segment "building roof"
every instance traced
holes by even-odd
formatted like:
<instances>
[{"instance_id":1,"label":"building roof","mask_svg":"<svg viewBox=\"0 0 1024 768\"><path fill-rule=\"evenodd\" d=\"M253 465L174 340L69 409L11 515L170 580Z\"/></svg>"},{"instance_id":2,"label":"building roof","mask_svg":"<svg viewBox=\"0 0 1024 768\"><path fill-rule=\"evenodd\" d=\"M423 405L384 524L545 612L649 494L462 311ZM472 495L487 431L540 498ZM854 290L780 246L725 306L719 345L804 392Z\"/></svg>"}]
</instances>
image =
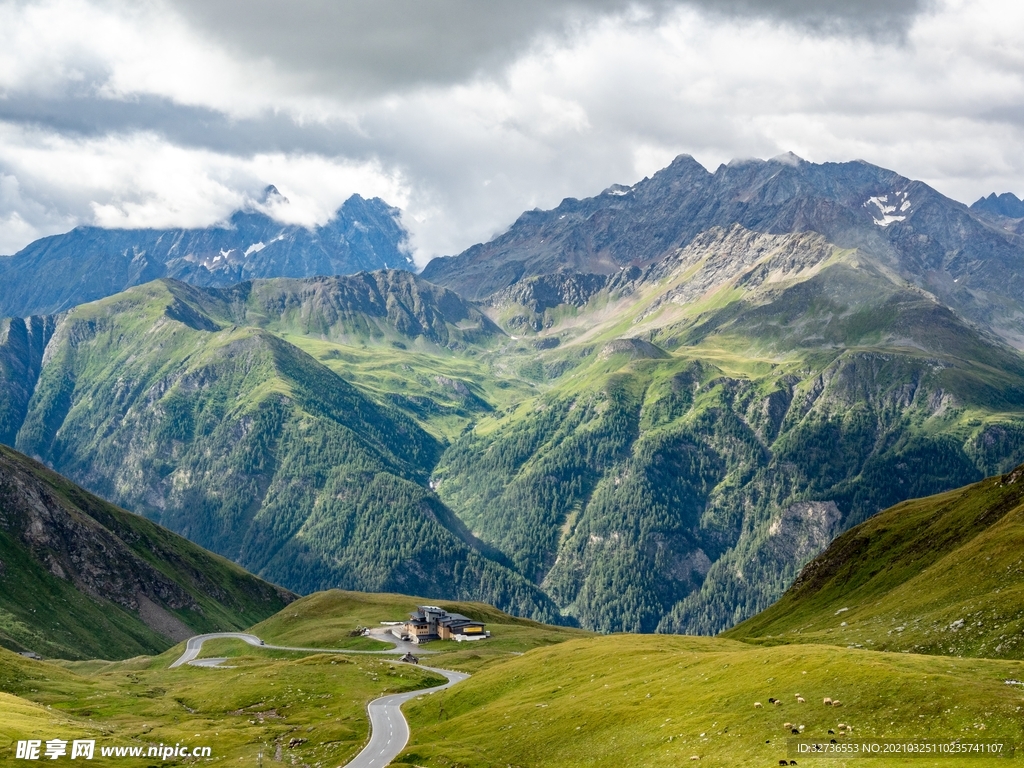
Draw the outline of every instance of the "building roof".
<instances>
[{"instance_id":1,"label":"building roof","mask_svg":"<svg viewBox=\"0 0 1024 768\"><path fill-rule=\"evenodd\" d=\"M410 620L406 623L421 626L428 623L433 619L445 627L475 625L484 626L483 622L477 621L458 613L449 613L434 606L418 606L417 610L410 613ZM428 612L437 616L428 616Z\"/></svg>"}]
</instances>

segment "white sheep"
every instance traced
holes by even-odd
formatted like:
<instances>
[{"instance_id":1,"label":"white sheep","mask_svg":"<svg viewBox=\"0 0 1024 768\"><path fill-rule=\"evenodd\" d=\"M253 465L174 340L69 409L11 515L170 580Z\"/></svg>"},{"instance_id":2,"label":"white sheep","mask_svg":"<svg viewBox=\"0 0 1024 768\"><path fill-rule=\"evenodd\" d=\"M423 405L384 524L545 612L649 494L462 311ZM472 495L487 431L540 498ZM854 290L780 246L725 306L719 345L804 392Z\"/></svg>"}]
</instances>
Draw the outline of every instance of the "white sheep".
<instances>
[{"instance_id":1,"label":"white sheep","mask_svg":"<svg viewBox=\"0 0 1024 768\"><path fill-rule=\"evenodd\" d=\"M763 706L761 702L754 702L754 708L762 708Z\"/></svg>"},{"instance_id":2,"label":"white sheep","mask_svg":"<svg viewBox=\"0 0 1024 768\"><path fill-rule=\"evenodd\" d=\"M833 704L833 700L829 697L825 697L823 700L823 704L826 706L832 706Z\"/></svg>"},{"instance_id":3,"label":"white sheep","mask_svg":"<svg viewBox=\"0 0 1024 768\"><path fill-rule=\"evenodd\" d=\"M798 695L796 698L797 702L800 703L805 703L805 699L802 697Z\"/></svg>"}]
</instances>

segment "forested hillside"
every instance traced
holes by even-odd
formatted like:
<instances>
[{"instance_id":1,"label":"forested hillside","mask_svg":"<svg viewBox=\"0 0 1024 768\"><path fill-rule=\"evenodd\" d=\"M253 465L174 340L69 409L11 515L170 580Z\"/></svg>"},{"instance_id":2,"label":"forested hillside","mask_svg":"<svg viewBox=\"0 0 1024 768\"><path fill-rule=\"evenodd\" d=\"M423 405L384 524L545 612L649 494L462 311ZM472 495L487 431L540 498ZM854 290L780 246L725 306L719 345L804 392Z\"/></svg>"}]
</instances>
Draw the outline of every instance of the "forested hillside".
<instances>
[{"instance_id":1,"label":"forested hillside","mask_svg":"<svg viewBox=\"0 0 1024 768\"><path fill-rule=\"evenodd\" d=\"M375 401L332 370L278 336L257 327L232 325L229 317L236 309L219 295L172 282L155 282L96 304L86 305L59 319L25 419L18 432L17 446L107 498L145 515L265 577L303 593L336 585L373 591L401 590L445 597L486 597L527 616L557 617L557 610L537 587L494 560L426 486L443 445L394 406Z\"/></svg>"},{"instance_id":2,"label":"forested hillside","mask_svg":"<svg viewBox=\"0 0 1024 768\"><path fill-rule=\"evenodd\" d=\"M499 300L490 311L508 327L539 330L517 343L523 354L539 348L537 368L552 384L544 393L486 419L446 451L433 475L440 495L480 537L498 547L584 626L605 630L717 632L770 605L799 572L800 566L845 529L899 500L945 490L1011 467L1024 456L1024 367L1019 354L971 327L925 293L892 278L857 251L838 249L811 235L765 236L738 228L714 231L633 279L621 277L573 305Z\"/></svg>"}]
</instances>

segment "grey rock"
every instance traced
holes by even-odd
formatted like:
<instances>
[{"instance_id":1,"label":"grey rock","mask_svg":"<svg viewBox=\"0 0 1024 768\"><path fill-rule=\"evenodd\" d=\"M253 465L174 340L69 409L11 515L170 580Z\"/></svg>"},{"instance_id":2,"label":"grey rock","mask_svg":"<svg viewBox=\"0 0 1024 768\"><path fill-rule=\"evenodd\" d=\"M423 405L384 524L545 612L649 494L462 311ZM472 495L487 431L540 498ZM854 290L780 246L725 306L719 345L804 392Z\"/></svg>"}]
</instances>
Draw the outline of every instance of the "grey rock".
<instances>
[{"instance_id":1,"label":"grey rock","mask_svg":"<svg viewBox=\"0 0 1024 768\"><path fill-rule=\"evenodd\" d=\"M13 256L0 257L0 317L50 314L119 293L127 288L168 276L197 286L229 286L249 279L345 274L385 268L412 268L412 261L407 249L407 234L399 221L399 211L377 198L368 201L356 195L348 199L325 226L312 228L282 224L255 210L236 211L224 225L200 229L144 229L134 230L79 227L68 233L37 240Z\"/></svg>"}]
</instances>

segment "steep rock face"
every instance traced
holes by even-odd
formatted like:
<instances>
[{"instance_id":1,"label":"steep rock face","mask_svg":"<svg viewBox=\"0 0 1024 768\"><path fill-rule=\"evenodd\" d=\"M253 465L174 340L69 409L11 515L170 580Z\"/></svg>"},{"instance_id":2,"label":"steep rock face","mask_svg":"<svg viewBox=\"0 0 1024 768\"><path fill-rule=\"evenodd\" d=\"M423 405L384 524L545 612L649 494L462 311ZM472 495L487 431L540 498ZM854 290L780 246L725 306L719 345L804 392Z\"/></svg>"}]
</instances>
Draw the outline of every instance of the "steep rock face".
<instances>
[{"instance_id":1,"label":"steep rock face","mask_svg":"<svg viewBox=\"0 0 1024 768\"><path fill-rule=\"evenodd\" d=\"M55 327L56 319L52 317L32 317L27 319L15 318L0 320L0 443L11 445L15 442L17 432L26 415L29 402L41 369L43 354Z\"/></svg>"},{"instance_id":2,"label":"steep rock face","mask_svg":"<svg viewBox=\"0 0 1024 768\"><path fill-rule=\"evenodd\" d=\"M1005 193L998 195L992 193L987 197L981 198L970 207L971 212L986 213L1001 217L1012 219L1019 219L1024 218L1024 202L1012 193Z\"/></svg>"},{"instance_id":3,"label":"steep rock face","mask_svg":"<svg viewBox=\"0 0 1024 768\"><path fill-rule=\"evenodd\" d=\"M584 273L562 270L553 274L542 275L523 279L489 297L487 301L488 305L499 308L510 305L519 305L537 314L562 305L582 307L597 293L608 287L610 280L607 275L590 273ZM631 271L631 277L639 276L639 270Z\"/></svg>"},{"instance_id":4,"label":"steep rock face","mask_svg":"<svg viewBox=\"0 0 1024 768\"><path fill-rule=\"evenodd\" d=\"M142 597L173 610L199 610L199 603L185 589L144 561L97 521L67 508L57 496L34 478L12 470L11 462L6 462L0 475L0 494L5 528L18 536L34 557L54 576L70 581L78 590L95 599L106 599L137 614Z\"/></svg>"},{"instance_id":5,"label":"steep rock face","mask_svg":"<svg viewBox=\"0 0 1024 768\"><path fill-rule=\"evenodd\" d=\"M161 650L190 635L215 629L238 629L275 613L295 596L256 578L149 522L107 504L10 449L0 447L0 549L2 556L0 603L0 642L15 648L25 648L48 655L90 655L108 658Z\"/></svg>"},{"instance_id":6,"label":"steep rock face","mask_svg":"<svg viewBox=\"0 0 1024 768\"><path fill-rule=\"evenodd\" d=\"M1018 310L1024 303L1024 242L1017 235L998 228L924 184L863 162L812 164L790 155L767 161L735 161L710 173L688 156L680 156L670 166L631 187L613 187L593 199L566 199L555 210L526 212L505 234L453 257L434 259L421 274L427 279L450 287L471 298L482 298L526 278L567 269L585 273L612 274L629 265L646 266L660 260L716 226L726 229L738 224L757 233L776 234L814 232L840 248L856 248L892 269L907 281L929 291L960 313L993 329L1011 341L1024 339L1024 324Z\"/></svg>"},{"instance_id":7,"label":"steep rock face","mask_svg":"<svg viewBox=\"0 0 1024 768\"><path fill-rule=\"evenodd\" d=\"M348 274L365 270L412 266L398 212L379 199L366 200L353 195L326 225L312 229L280 223L256 211L238 211L221 227L169 230L119 230L85 227L34 242L12 257L0 257L0 278L5 288L0 297L0 316L23 316L58 312L165 276L200 286L225 286L256 278Z\"/></svg>"}]
</instances>

